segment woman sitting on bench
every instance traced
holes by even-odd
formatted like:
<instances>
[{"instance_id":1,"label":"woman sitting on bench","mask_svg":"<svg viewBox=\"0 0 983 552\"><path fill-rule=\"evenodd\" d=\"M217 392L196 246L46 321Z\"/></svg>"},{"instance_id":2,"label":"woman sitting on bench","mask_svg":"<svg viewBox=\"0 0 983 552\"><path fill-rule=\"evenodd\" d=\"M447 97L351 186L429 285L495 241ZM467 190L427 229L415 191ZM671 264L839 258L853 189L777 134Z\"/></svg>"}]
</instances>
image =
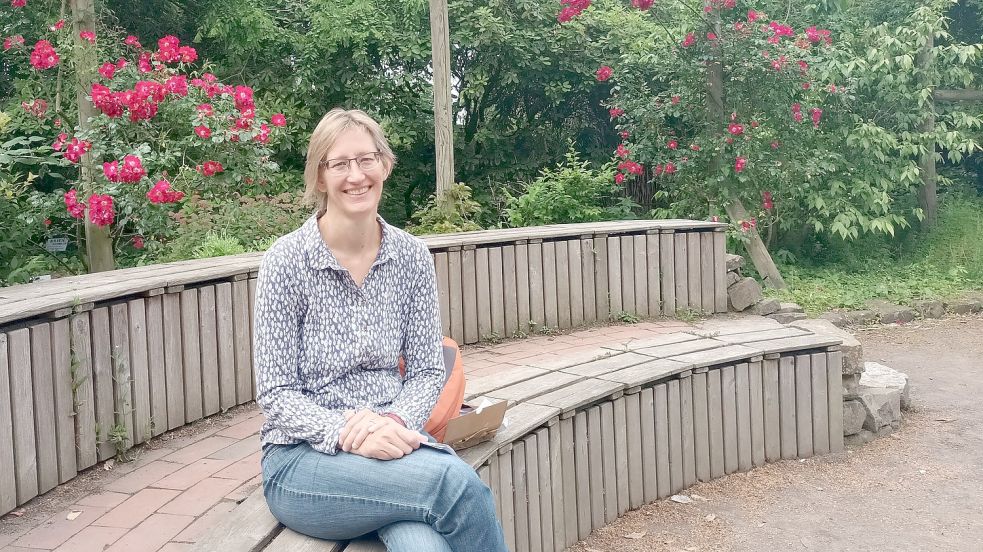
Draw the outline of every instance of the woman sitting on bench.
<instances>
[{"instance_id":1,"label":"woman sitting on bench","mask_svg":"<svg viewBox=\"0 0 983 552\"><path fill-rule=\"evenodd\" d=\"M255 309L255 349L257 400L267 418L262 431L264 493L272 514L284 525L303 534L330 540L348 540L376 530L390 551L507 551L490 490L450 449L434 444L421 431L441 391L445 376L434 264L424 242L386 223L377 213L385 181L396 161L378 123L361 111L334 109L321 120L310 139L304 176L307 198L317 203L318 211L297 230L277 240L265 255L259 273ZM398 372L399 357L405 358L405 378Z\"/></svg>"}]
</instances>

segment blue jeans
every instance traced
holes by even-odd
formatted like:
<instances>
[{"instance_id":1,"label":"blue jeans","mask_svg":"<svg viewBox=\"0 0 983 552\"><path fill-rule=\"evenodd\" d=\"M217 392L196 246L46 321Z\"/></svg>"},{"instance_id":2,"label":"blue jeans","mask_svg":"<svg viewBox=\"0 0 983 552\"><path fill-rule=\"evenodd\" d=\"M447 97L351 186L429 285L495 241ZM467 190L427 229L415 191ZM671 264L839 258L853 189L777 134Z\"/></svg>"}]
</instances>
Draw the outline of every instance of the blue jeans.
<instances>
[{"instance_id":1,"label":"blue jeans","mask_svg":"<svg viewBox=\"0 0 983 552\"><path fill-rule=\"evenodd\" d=\"M430 551L443 552L508 552L502 529L496 517L491 491L478 477L475 471L455 455L423 447L398 460L382 461L343 452L330 456L314 450L306 443L291 445L268 445L264 447L262 462L264 493L271 512L286 527L303 534L329 540L349 540L376 530L390 552Z\"/></svg>"}]
</instances>

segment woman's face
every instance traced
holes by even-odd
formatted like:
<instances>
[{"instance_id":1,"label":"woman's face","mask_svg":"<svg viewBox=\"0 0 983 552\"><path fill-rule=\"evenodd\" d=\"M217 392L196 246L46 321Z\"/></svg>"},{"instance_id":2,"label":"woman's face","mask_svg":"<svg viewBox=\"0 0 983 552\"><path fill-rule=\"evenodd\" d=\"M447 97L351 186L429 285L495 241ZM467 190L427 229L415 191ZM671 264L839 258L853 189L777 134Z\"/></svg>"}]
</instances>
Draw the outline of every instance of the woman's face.
<instances>
[{"instance_id":1,"label":"woman's face","mask_svg":"<svg viewBox=\"0 0 983 552\"><path fill-rule=\"evenodd\" d=\"M334 213L343 213L349 216L366 215L375 215L382 195L383 184L389 173L389 169L370 134L362 128L354 127L341 133L333 146L328 152L320 167L318 185L320 191L326 193L328 209Z\"/></svg>"}]
</instances>

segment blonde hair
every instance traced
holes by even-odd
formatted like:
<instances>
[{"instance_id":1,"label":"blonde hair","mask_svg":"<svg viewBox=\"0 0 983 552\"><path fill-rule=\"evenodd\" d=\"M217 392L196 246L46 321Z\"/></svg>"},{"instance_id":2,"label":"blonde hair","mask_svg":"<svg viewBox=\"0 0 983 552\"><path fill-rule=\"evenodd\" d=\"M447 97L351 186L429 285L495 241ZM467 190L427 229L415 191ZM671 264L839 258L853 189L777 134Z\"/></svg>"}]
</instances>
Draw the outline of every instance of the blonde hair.
<instances>
[{"instance_id":1,"label":"blonde hair","mask_svg":"<svg viewBox=\"0 0 983 552\"><path fill-rule=\"evenodd\" d=\"M342 108L334 108L323 117L313 132L308 147L304 172L305 190L304 199L317 207L318 217L326 211L328 195L317 188L320 175L320 165L341 134L350 128L360 128L370 135L382 157L382 161L387 172L391 171L396 161L395 157L379 123L363 111L358 109L346 110Z\"/></svg>"}]
</instances>

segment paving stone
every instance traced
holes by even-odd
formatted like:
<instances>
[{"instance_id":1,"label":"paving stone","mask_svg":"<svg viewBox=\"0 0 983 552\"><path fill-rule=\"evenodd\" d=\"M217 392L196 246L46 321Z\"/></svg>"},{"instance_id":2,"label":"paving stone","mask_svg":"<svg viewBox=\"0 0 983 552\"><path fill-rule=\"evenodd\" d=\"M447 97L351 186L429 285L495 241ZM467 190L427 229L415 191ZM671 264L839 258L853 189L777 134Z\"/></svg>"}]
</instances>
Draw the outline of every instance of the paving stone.
<instances>
[{"instance_id":1,"label":"paving stone","mask_svg":"<svg viewBox=\"0 0 983 552\"><path fill-rule=\"evenodd\" d=\"M887 301L879 300L871 300L866 302L867 307L878 316L879 321L884 324L899 323L903 324L913 321L916 316L915 311L908 307L893 304Z\"/></svg>"},{"instance_id":2,"label":"paving stone","mask_svg":"<svg viewBox=\"0 0 983 552\"><path fill-rule=\"evenodd\" d=\"M201 481L182 493L158 510L159 513L199 516L206 512L226 495L238 487L240 482L232 479L208 478Z\"/></svg>"},{"instance_id":3,"label":"paving stone","mask_svg":"<svg viewBox=\"0 0 983 552\"><path fill-rule=\"evenodd\" d=\"M777 312L781 313L785 313L804 312L804 310L801 306L796 303L790 302L782 302Z\"/></svg>"},{"instance_id":4,"label":"paving stone","mask_svg":"<svg viewBox=\"0 0 983 552\"><path fill-rule=\"evenodd\" d=\"M176 542L191 543L197 542L207 530L214 526L223 518L236 507L237 503L225 500L222 500L213 506L203 515L199 517L179 534L172 539Z\"/></svg>"},{"instance_id":5,"label":"paving stone","mask_svg":"<svg viewBox=\"0 0 983 552\"><path fill-rule=\"evenodd\" d=\"M156 551L167 543L195 520L192 516L164 514L154 514L119 540L105 552Z\"/></svg>"},{"instance_id":6,"label":"paving stone","mask_svg":"<svg viewBox=\"0 0 983 552\"><path fill-rule=\"evenodd\" d=\"M172 500L178 495L180 491L165 489L151 489L143 490L104 515L93 523L94 525L127 528L133 528L139 525L159 508Z\"/></svg>"},{"instance_id":7,"label":"paving stone","mask_svg":"<svg viewBox=\"0 0 983 552\"><path fill-rule=\"evenodd\" d=\"M54 551L57 552L101 552L107 547L115 542L129 531L128 529L112 527L90 526L84 529L75 535Z\"/></svg>"},{"instance_id":8,"label":"paving stone","mask_svg":"<svg viewBox=\"0 0 983 552\"><path fill-rule=\"evenodd\" d=\"M742 311L755 304L762 299L762 291L759 283L751 277L742 279L728 288L728 303L731 309L735 311Z\"/></svg>"},{"instance_id":9,"label":"paving stone","mask_svg":"<svg viewBox=\"0 0 983 552\"><path fill-rule=\"evenodd\" d=\"M130 497L129 493L107 492L98 493L89 495L78 500L76 504L83 506L93 506L107 508L107 509L115 507Z\"/></svg>"},{"instance_id":10,"label":"paving stone","mask_svg":"<svg viewBox=\"0 0 983 552\"><path fill-rule=\"evenodd\" d=\"M121 493L126 493L130 494L135 493L145 488L184 467L182 464L159 461L154 461L139 469L130 473L111 483L105 486L104 490Z\"/></svg>"},{"instance_id":11,"label":"paving stone","mask_svg":"<svg viewBox=\"0 0 983 552\"><path fill-rule=\"evenodd\" d=\"M859 381L860 385L866 387L894 389L900 393L900 407L906 410L911 407L910 390L908 377L903 373L878 363L874 362L866 362L864 368L864 372Z\"/></svg>"},{"instance_id":12,"label":"paving stone","mask_svg":"<svg viewBox=\"0 0 983 552\"><path fill-rule=\"evenodd\" d=\"M53 549L61 545L105 514L109 509L93 506L77 506L57 513L49 518L40 525L29 531L14 542L14 546L29 548ZM81 511L80 515L71 521L67 517L72 511Z\"/></svg>"},{"instance_id":13,"label":"paving stone","mask_svg":"<svg viewBox=\"0 0 983 552\"><path fill-rule=\"evenodd\" d=\"M745 258L739 255L730 254L726 254L726 270L729 272L736 271L743 267L745 263Z\"/></svg>"},{"instance_id":14,"label":"paving stone","mask_svg":"<svg viewBox=\"0 0 983 552\"><path fill-rule=\"evenodd\" d=\"M924 300L920 301L915 301L912 306L919 315L923 318L941 318L945 312L944 304L940 301L930 300Z\"/></svg>"},{"instance_id":15,"label":"paving stone","mask_svg":"<svg viewBox=\"0 0 983 552\"><path fill-rule=\"evenodd\" d=\"M796 321L807 319L809 317L804 313L791 312L789 313L777 313L769 315L769 317L783 324L790 324Z\"/></svg>"},{"instance_id":16,"label":"paving stone","mask_svg":"<svg viewBox=\"0 0 983 552\"><path fill-rule=\"evenodd\" d=\"M858 400L848 400L843 402L843 430L844 436L854 435L860 432L863 427L867 412L862 402Z\"/></svg>"},{"instance_id":17,"label":"paving stone","mask_svg":"<svg viewBox=\"0 0 983 552\"><path fill-rule=\"evenodd\" d=\"M156 482L153 486L157 488L180 490L185 490L233 463L231 460L221 460L204 458L197 461Z\"/></svg>"},{"instance_id":18,"label":"paving stone","mask_svg":"<svg viewBox=\"0 0 983 552\"><path fill-rule=\"evenodd\" d=\"M240 483L251 479L261 472L261 463L262 451L257 452L239 461L232 464L220 471L214 474L215 477L234 480Z\"/></svg>"},{"instance_id":19,"label":"paving stone","mask_svg":"<svg viewBox=\"0 0 983 552\"><path fill-rule=\"evenodd\" d=\"M260 440L258 436L249 436L232 445L214 453L207 458L211 459L237 461L242 459L260 449L261 445Z\"/></svg>"},{"instance_id":20,"label":"paving stone","mask_svg":"<svg viewBox=\"0 0 983 552\"><path fill-rule=\"evenodd\" d=\"M214 435L197 442L163 458L164 461L185 464L189 464L206 457L216 452L236 443L239 439Z\"/></svg>"},{"instance_id":21,"label":"paving stone","mask_svg":"<svg viewBox=\"0 0 983 552\"><path fill-rule=\"evenodd\" d=\"M771 298L766 298L753 305L748 311L749 313L762 316L769 315L779 311L780 303L777 299Z\"/></svg>"},{"instance_id":22,"label":"paving stone","mask_svg":"<svg viewBox=\"0 0 983 552\"><path fill-rule=\"evenodd\" d=\"M189 552L193 549L193 545L188 543L168 542L164 547L160 548L158 552Z\"/></svg>"},{"instance_id":23,"label":"paving stone","mask_svg":"<svg viewBox=\"0 0 983 552\"><path fill-rule=\"evenodd\" d=\"M842 371L843 375L852 374L859 374L863 372L864 366L862 346L852 333L837 326L831 321L823 319L806 319L792 322L791 325L816 334L830 335L836 337L842 341L841 349L842 355ZM848 383L844 378L844 384Z\"/></svg>"},{"instance_id":24,"label":"paving stone","mask_svg":"<svg viewBox=\"0 0 983 552\"><path fill-rule=\"evenodd\" d=\"M218 432L216 436L226 437L236 439L242 439L259 433L266 419L265 415L261 414L238 423Z\"/></svg>"}]
</instances>

